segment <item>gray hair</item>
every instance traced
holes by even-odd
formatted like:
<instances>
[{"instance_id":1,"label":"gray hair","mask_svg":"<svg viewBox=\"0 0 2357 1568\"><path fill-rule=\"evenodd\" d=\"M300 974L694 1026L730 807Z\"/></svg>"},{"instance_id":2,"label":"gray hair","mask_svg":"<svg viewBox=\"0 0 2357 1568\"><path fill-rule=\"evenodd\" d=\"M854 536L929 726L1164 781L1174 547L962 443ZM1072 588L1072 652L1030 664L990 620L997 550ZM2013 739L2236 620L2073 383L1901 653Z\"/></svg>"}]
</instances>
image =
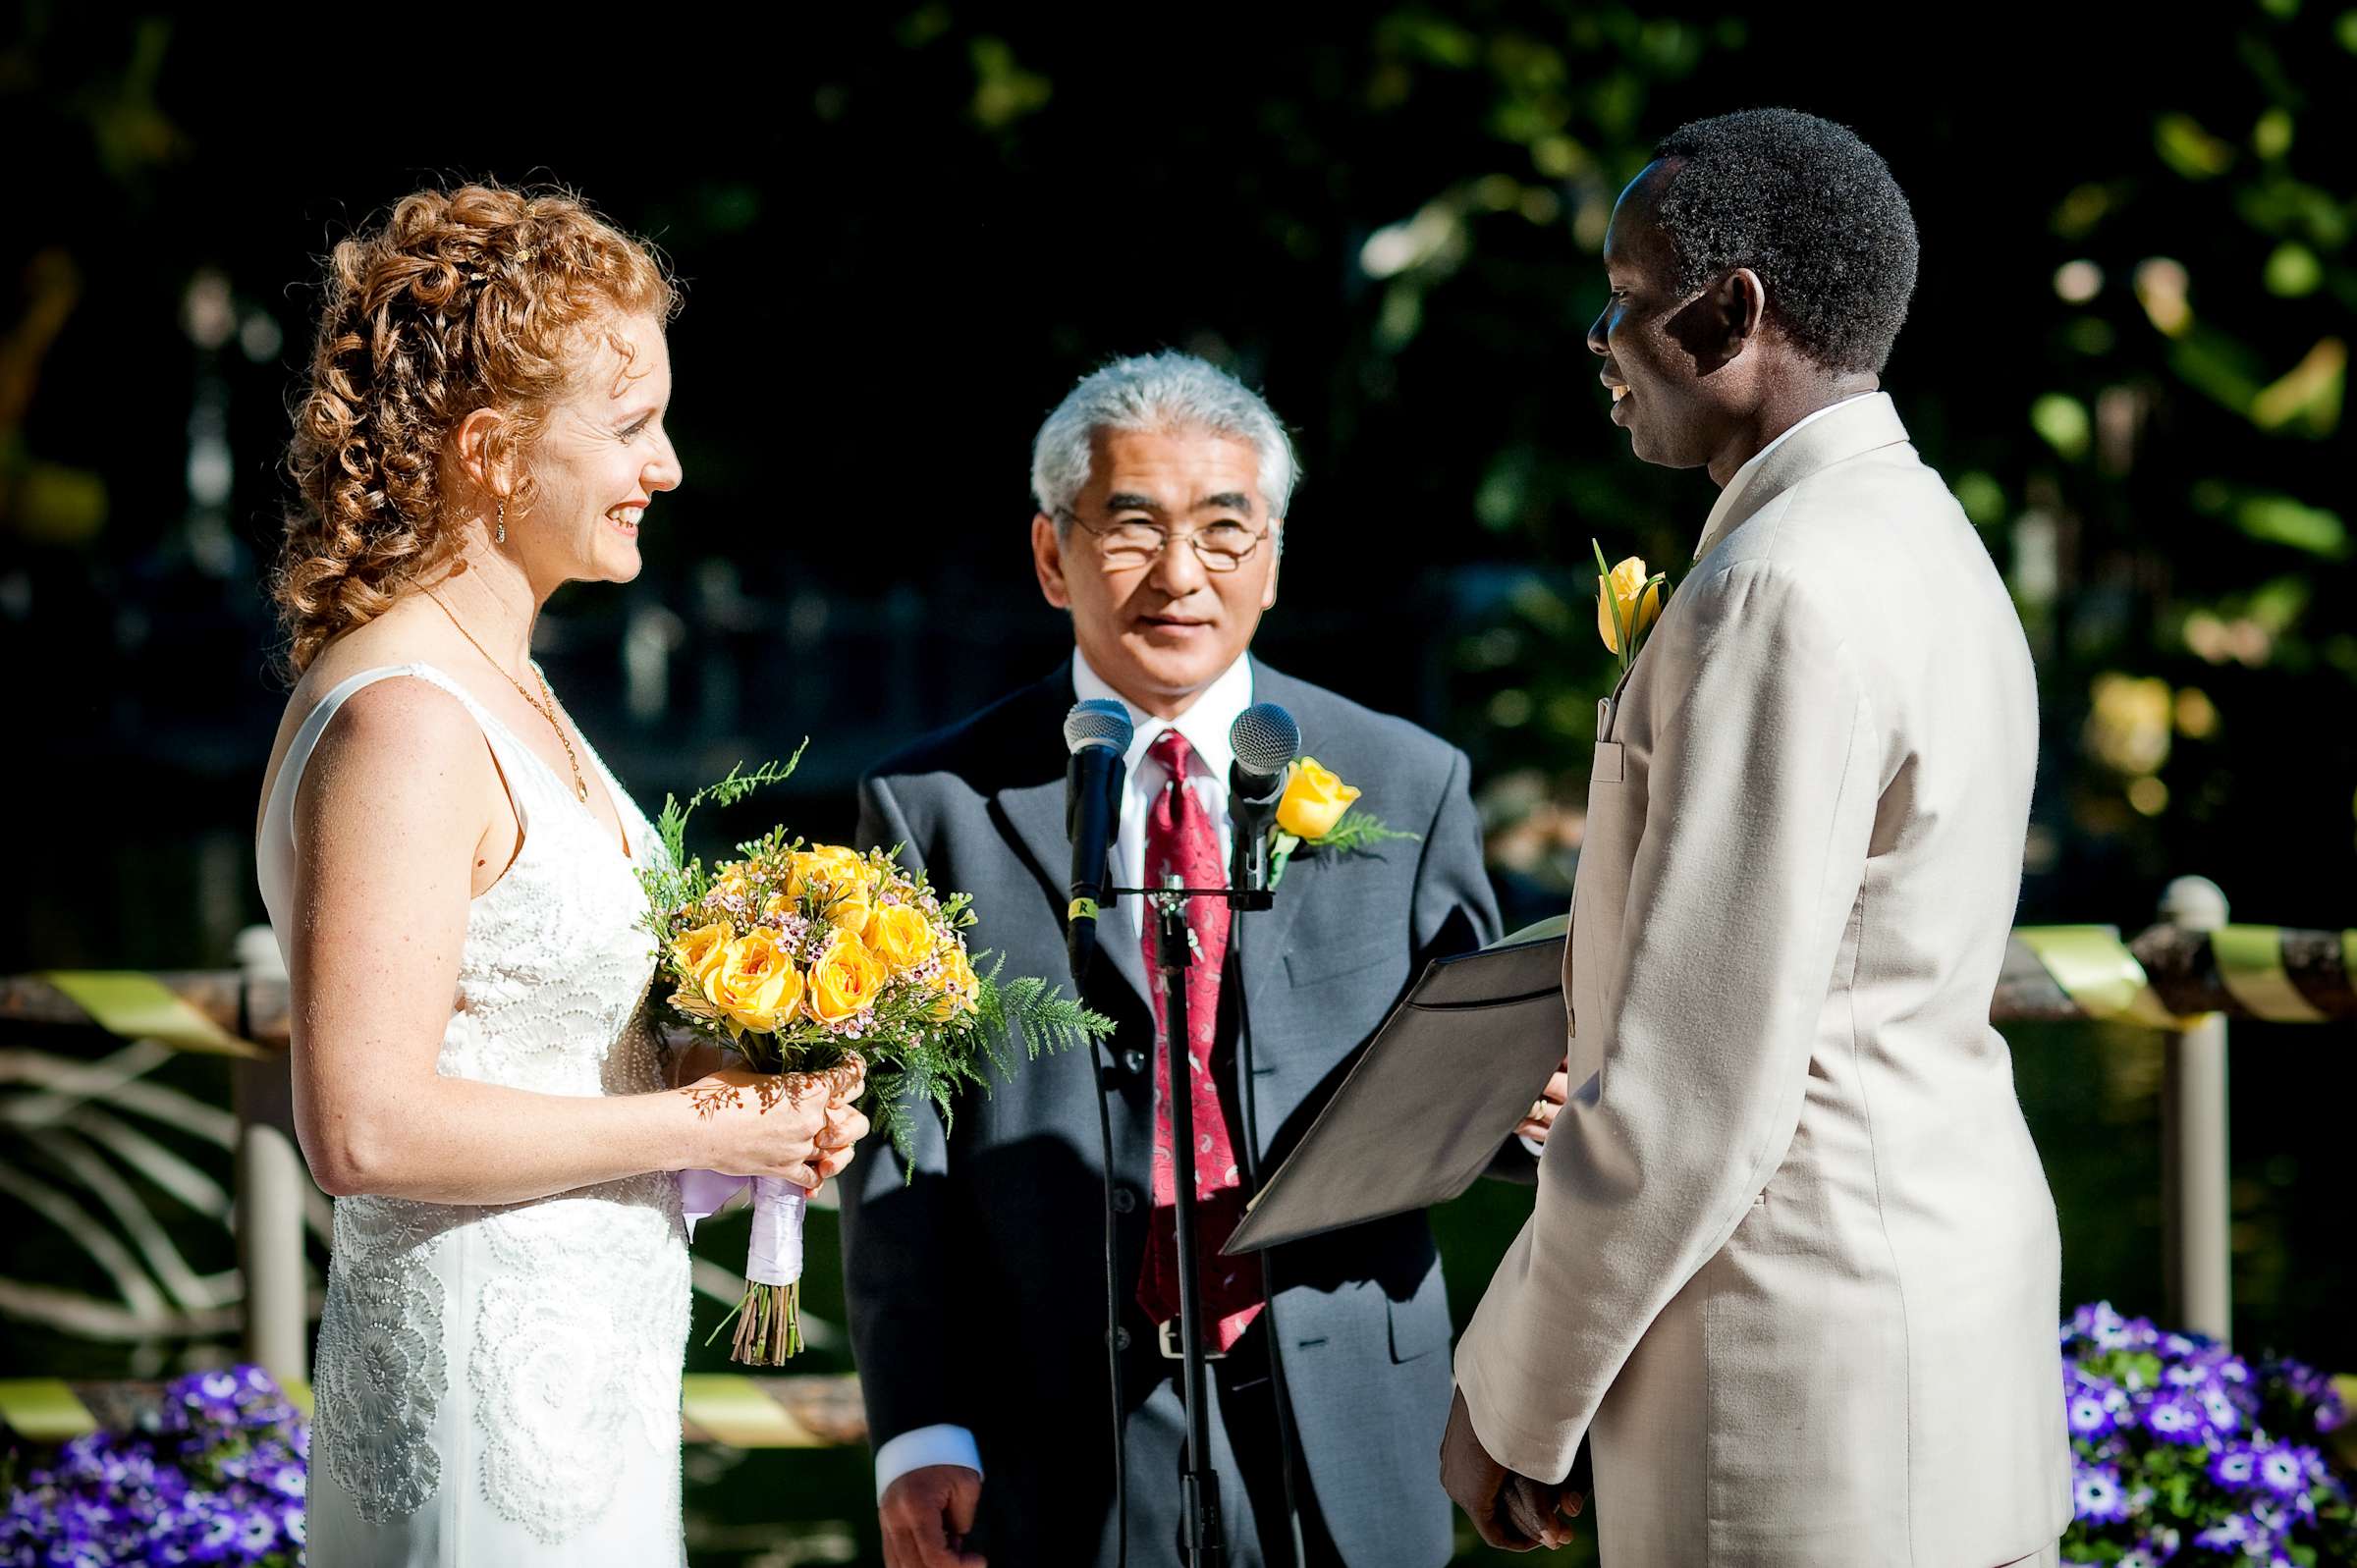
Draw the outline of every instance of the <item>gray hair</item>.
<instances>
[{"instance_id":1,"label":"gray hair","mask_svg":"<svg viewBox=\"0 0 2357 1568\"><path fill-rule=\"evenodd\" d=\"M1273 520L1284 517L1300 471L1289 435L1264 400L1231 375L1197 356L1168 350L1159 353L1113 360L1081 379L1042 424L1033 446L1031 483L1037 506L1063 526L1078 494L1089 480L1092 438L1101 430L1199 429L1244 441L1258 454L1258 484Z\"/></svg>"}]
</instances>

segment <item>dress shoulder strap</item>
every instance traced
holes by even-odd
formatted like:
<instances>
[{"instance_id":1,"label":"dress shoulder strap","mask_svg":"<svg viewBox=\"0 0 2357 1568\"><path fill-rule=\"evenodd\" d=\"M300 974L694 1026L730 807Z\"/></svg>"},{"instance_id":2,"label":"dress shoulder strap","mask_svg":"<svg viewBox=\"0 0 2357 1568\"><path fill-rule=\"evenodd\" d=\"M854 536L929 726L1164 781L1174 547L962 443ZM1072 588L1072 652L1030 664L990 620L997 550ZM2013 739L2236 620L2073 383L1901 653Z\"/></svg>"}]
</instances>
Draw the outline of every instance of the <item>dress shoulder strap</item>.
<instances>
[{"instance_id":1,"label":"dress shoulder strap","mask_svg":"<svg viewBox=\"0 0 2357 1568\"><path fill-rule=\"evenodd\" d=\"M355 674L337 684L309 710L290 742L265 806L255 846L257 878L273 926L281 929L281 946L286 946L281 912L292 905L294 845L293 807L306 764L338 711L356 693L382 680L400 677L419 678L457 697L476 721L505 779L520 827L528 830L527 805L519 784L519 760L512 748L518 744L494 716L490 715L462 684L431 664L414 662L369 668Z\"/></svg>"}]
</instances>

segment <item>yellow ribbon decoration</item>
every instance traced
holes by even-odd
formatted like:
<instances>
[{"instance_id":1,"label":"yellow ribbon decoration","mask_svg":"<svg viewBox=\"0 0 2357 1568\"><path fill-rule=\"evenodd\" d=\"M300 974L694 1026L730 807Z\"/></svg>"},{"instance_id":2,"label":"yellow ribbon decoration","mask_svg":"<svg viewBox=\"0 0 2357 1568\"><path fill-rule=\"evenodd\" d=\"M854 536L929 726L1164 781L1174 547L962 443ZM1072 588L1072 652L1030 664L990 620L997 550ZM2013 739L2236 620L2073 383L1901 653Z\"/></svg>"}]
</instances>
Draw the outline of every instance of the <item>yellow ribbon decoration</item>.
<instances>
[{"instance_id":1,"label":"yellow ribbon decoration","mask_svg":"<svg viewBox=\"0 0 2357 1568\"><path fill-rule=\"evenodd\" d=\"M831 1446L762 1389L760 1380L737 1375L687 1375L683 1378L683 1413L686 1420L701 1428L710 1440L740 1448L810 1448Z\"/></svg>"},{"instance_id":2,"label":"yellow ribbon decoration","mask_svg":"<svg viewBox=\"0 0 2357 1568\"><path fill-rule=\"evenodd\" d=\"M2152 990L2143 967L2110 925L2017 927L2013 935L2030 948L2062 992L2091 1018L2136 1023L2164 1029L2182 1029L2195 1020L2175 1016Z\"/></svg>"},{"instance_id":3,"label":"yellow ribbon decoration","mask_svg":"<svg viewBox=\"0 0 2357 1568\"><path fill-rule=\"evenodd\" d=\"M152 975L136 971L49 971L40 976L80 1006L103 1029L123 1039L151 1039L183 1052L259 1058L267 1054L257 1047L236 1037L188 1004Z\"/></svg>"},{"instance_id":4,"label":"yellow ribbon decoration","mask_svg":"<svg viewBox=\"0 0 2357 1568\"><path fill-rule=\"evenodd\" d=\"M0 1423L30 1442L57 1442L96 1431L98 1423L65 1380L52 1379L0 1379Z\"/></svg>"},{"instance_id":5,"label":"yellow ribbon decoration","mask_svg":"<svg viewBox=\"0 0 2357 1568\"><path fill-rule=\"evenodd\" d=\"M2212 951L2222 981L2230 995L2259 1018L2289 1022L2318 1022L2328 1017L2299 994L2281 963L2280 927L2225 925L2211 934ZM2344 950L2349 936L2344 932Z\"/></svg>"}]
</instances>

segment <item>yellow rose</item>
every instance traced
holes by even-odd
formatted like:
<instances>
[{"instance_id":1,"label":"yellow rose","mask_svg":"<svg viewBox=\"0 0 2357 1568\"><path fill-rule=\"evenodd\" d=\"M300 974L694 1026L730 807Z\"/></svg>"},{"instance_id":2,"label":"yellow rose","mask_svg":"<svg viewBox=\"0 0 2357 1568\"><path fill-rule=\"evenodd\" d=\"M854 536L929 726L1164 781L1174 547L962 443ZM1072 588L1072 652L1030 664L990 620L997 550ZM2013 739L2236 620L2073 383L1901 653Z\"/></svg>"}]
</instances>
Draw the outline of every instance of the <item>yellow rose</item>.
<instances>
[{"instance_id":1,"label":"yellow rose","mask_svg":"<svg viewBox=\"0 0 2357 1568\"><path fill-rule=\"evenodd\" d=\"M883 965L862 943L839 930L810 970L807 1003L812 1016L832 1025L853 1017L872 1005L887 977Z\"/></svg>"},{"instance_id":2,"label":"yellow rose","mask_svg":"<svg viewBox=\"0 0 2357 1568\"><path fill-rule=\"evenodd\" d=\"M705 994L734 1031L772 1032L792 1020L804 997L804 982L772 929L756 928L725 947L719 960L701 978Z\"/></svg>"},{"instance_id":3,"label":"yellow rose","mask_svg":"<svg viewBox=\"0 0 2357 1568\"><path fill-rule=\"evenodd\" d=\"M934 1022L947 1022L960 1011L971 1013L978 1010L979 982L961 944L957 944L945 948L938 984L942 991L929 1013Z\"/></svg>"},{"instance_id":4,"label":"yellow rose","mask_svg":"<svg viewBox=\"0 0 2357 1568\"><path fill-rule=\"evenodd\" d=\"M742 862L737 862L722 868L712 883L704 900L707 905L740 905L751 897L751 886L747 866Z\"/></svg>"},{"instance_id":5,"label":"yellow rose","mask_svg":"<svg viewBox=\"0 0 2357 1568\"><path fill-rule=\"evenodd\" d=\"M897 976L920 965L932 955L937 942L933 926L921 910L904 903L876 908L863 936L871 951Z\"/></svg>"},{"instance_id":6,"label":"yellow rose","mask_svg":"<svg viewBox=\"0 0 2357 1568\"><path fill-rule=\"evenodd\" d=\"M719 962L736 936L729 921L722 920L685 932L672 943L672 957L682 972L701 983L708 969Z\"/></svg>"},{"instance_id":7,"label":"yellow rose","mask_svg":"<svg viewBox=\"0 0 2357 1568\"><path fill-rule=\"evenodd\" d=\"M864 938L876 911L866 889L862 887L841 894L825 904L823 911L825 917L836 930L855 939Z\"/></svg>"},{"instance_id":8,"label":"yellow rose","mask_svg":"<svg viewBox=\"0 0 2357 1568\"><path fill-rule=\"evenodd\" d=\"M814 844L804 849L794 852L790 860L787 894L797 898L808 893L825 900L853 888L864 889L868 884L868 869L865 858L845 846Z\"/></svg>"},{"instance_id":9,"label":"yellow rose","mask_svg":"<svg viewBox=\"0 0 2357 1568\"><path fill-rule=\"evenodd\" d=\"M1621 653L1618 629L1620 618L1629 619L1632 646L1650 629L1660 614L1660 583L1652 583L1644 559L1630 556L1612 568L1609 578L1599 577L1598 627L1609 652Z\"/></svg>"},{"instance_id":10,"label":"yellow rose","mask_svg":"<svg viewBox=\"0 0 2357 1568\"><path fill-rule=\"evenodd\" d=\"M1283 830L1304 840L1314 841L1327 836L1362 792L1311 758L1302 757L1289 765L1288 781L1278 807L1277 822Z\"/></svg>"}]
</instances>

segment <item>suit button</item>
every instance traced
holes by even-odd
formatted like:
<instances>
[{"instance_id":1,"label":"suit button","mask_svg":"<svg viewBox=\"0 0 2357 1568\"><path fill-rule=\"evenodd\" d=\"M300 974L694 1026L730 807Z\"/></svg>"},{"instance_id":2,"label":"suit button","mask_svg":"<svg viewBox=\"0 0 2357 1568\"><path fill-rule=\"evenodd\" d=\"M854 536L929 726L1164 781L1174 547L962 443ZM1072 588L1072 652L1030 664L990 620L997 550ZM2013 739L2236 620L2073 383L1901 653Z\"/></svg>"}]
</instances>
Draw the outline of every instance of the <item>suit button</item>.
<instances>
[{"instance_id":1,"label":"suit button","mask_svg":"<svg viewBox=\"0 0 2357 1568\"><path fill-rule=\"evenodd\" d=\"M1133 1048L1124 1051L1122 1061L1124 1068L1132 1074L1143 1074L1147 1066L1147 1056L1143 1051Z\"/></svg>"},{"instance_id":2,"label":"suit button","mask_svg":"<svg viewBox=\"0 0 2357 1568\"><path fill-rule=\"evenodd\" d=\"M1136 1206L1136 1195L1132 1190L1125 1187L1117 1187L1112 1195L1111 1204L1116 1213L1126 1215L1133 1212Z\"/></svg>"},{"instance_id":3,"label":"suit button","mask_svg":"<svg viewBox=\"0 0 2357 1568\"><path fill-rule=\"evenodd\" d=\"M1131 1334L1125 1326L1119 1329L1116 1334L1115 1341L1116 1348L1123 1351L1129 1349L1131 1342Z\"/></svg>"}]
</instances>

